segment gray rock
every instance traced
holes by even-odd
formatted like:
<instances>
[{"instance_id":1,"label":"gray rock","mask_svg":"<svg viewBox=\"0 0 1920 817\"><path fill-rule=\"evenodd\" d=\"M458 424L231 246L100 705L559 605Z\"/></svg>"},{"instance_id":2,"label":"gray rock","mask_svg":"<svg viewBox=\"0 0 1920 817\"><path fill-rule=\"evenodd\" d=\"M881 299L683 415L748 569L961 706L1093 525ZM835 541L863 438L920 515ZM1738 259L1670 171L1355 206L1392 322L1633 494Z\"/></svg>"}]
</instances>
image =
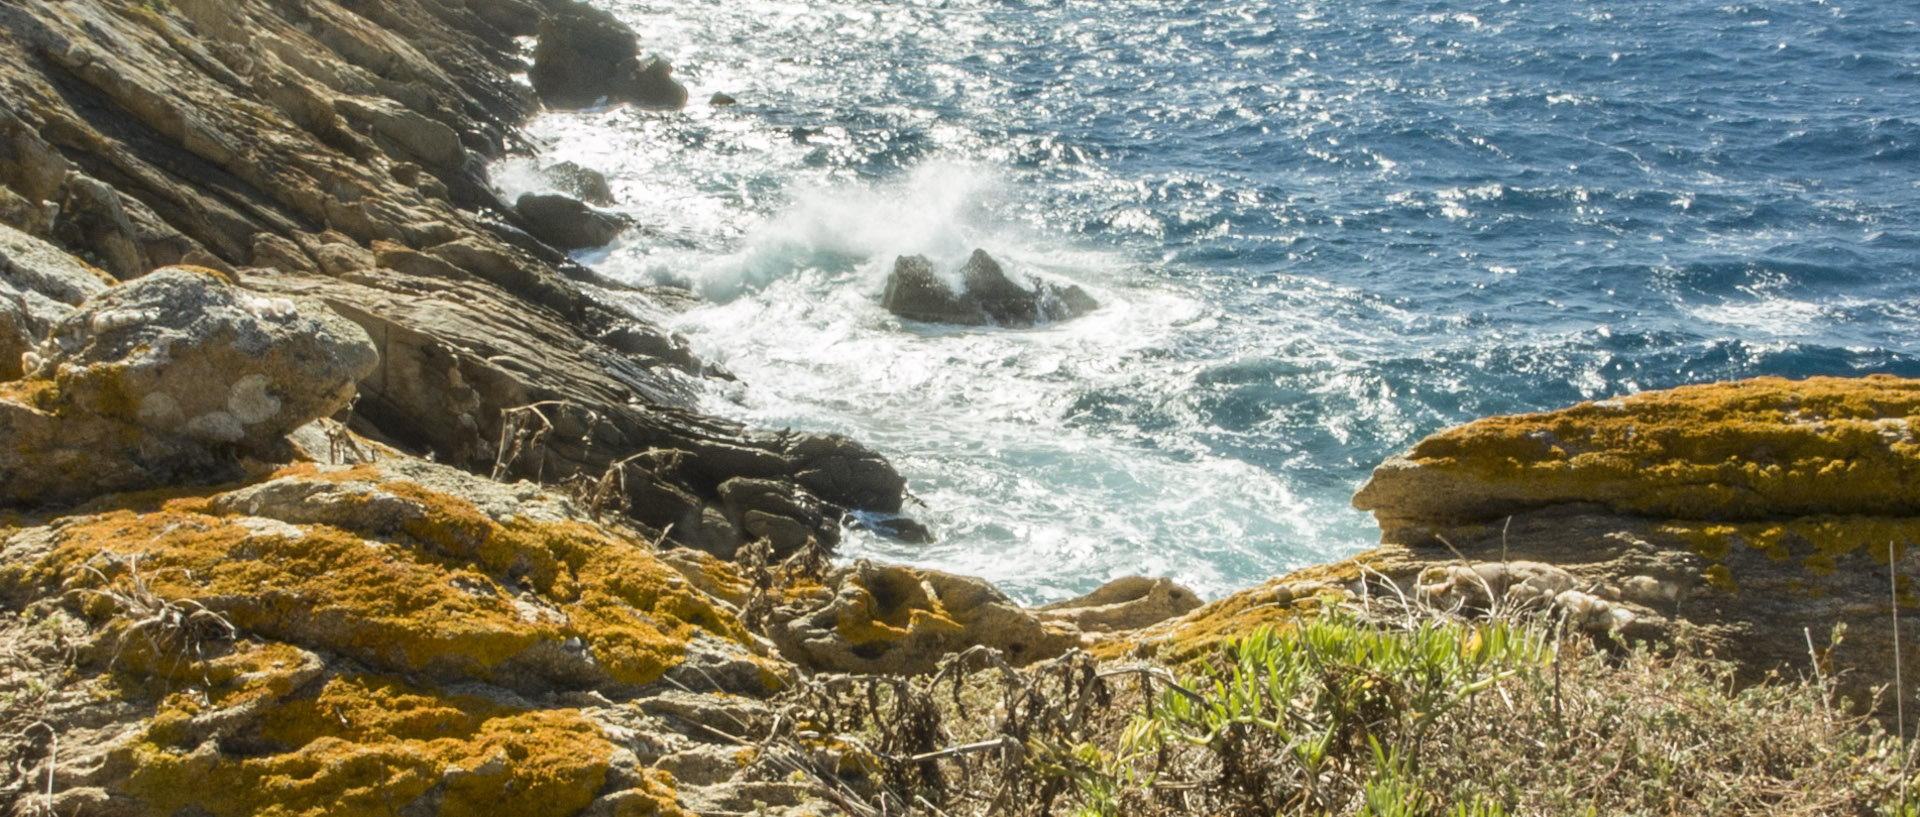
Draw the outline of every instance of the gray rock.
<instances>
[{"instance_id":1,"label":"gray rock","mask_svg":"<svg viewBox=\"0 0 1920 817\"><path fill-rule=\"evenodd\" d=\"M563 195L528 193L520 196L516 203L516 209L526 222L531 234L555 248L566 250L593 248L609 244L628 224L621 216L596 210L577 200Z\"/></svg>"},{"instance_id":2,"label":"gray rock","mask_svg":"<svg viewBox=\"0 0 1920 817\"><path fill-rule=\"evenodd\" d=\"M1028 276L1026 286L1014 281L989 254L977 248L961 270L962 290L956 293L934 270L930 261L922 256L899 256L882 298L882 307L901 317L926 322L974 326L987 324L1015 328L1070 319L1098 308L1098 303L1076 285L1063 286Z\"/></svg>"},{"instance_id":3,"label":"gray rock","mask_svg":"<svg viewBox=\"0 0 1920 817\"><path fill-rule=\"evenodd\" d=\"M356 380L372 371L378 360L376 349L361 329L321 306L247 294L220 276L195 268L169 267L101 293L56 325L40 347L43 364L67 404L167 435L185 436L208 444L233 444L245 449L266 450L298 426L340 410L352 400Z\"/></svg>"},{"instance_id":4,"label":"gray rock","mask_svg":"<svg viewBox=\"0 0 1920 817\"><path fill-rule=\"evenodd\" d=\"M562 161L539 169L539 174L548 183L553 185L566 194L585 202L602 206L610 206L616 203L611 188L604 174L570 161Z\"/></svg>"},{"instance_id":5,"label":"gray rock","mask_svg":"<svg viewBox=\"0 0 1920 817\"><path fill-rule=\"evenodd\" d=\"M610 13L575 2L541 20L529 78L543 102L554 108L582 108L602 102L630 102L651 107L678 109L686 104L687 90L671 78L671 65L660 57L639 58L635 33Z\"/></svg>"}]
</instances>

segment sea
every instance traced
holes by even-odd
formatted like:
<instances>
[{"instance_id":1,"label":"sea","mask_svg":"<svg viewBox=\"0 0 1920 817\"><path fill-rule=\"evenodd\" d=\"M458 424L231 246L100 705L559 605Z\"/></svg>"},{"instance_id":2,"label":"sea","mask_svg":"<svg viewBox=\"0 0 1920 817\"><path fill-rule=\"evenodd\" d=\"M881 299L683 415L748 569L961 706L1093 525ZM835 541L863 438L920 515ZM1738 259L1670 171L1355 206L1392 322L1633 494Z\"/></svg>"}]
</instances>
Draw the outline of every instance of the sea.
<instances>
[{"instance_id":1,"label":"sea","mask_svg":"<svg viewBox=\"0 0 1920 817\"><path fill-rule=\"evenodd\" d=\"M622 282L688 286L705 300L667 320L700 354L738 377L703 385L705 410L757 426L845 433L884 453L909 480L910 512L938 537L915 545L852 532L836 558L902 562L986 578L1023 603L1062 600L1124 575L1170 576L1210 598L1371 546L1379 529L1349 501L1375 465L1431 433L1487 415L1539 411L1646 390L1752 376L1920 374L1920 2L1906 0L594 0L639 31L643 51L668 57L693 98L682 112L611 107L541 114L526 129L539 154L497 164L493 180L508 195L544 187L537 165L569 160L604 173L635 230L578 260ZM1080 285L1103 304L1086 317L1033 328L957 327L900 320L879 305L896 257L919 253L949 274L981 248L1015 274Z\"/></svg>"}]
</instances>

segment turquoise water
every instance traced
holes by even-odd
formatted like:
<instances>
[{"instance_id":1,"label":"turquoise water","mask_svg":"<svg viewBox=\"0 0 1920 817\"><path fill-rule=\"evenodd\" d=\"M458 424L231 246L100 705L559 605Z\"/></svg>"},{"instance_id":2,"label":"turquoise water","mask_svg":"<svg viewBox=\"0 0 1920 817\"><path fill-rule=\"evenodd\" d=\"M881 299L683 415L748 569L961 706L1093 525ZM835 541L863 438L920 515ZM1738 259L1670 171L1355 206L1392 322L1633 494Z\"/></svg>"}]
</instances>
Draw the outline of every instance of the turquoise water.
<instances>
[{"instance_id":1,"label":"turquoise water","mask_svg":"<svg viewBox=\"0 0 1920 817\"><path fill-rule=\"evenodd\" d=\"M711 410L760 425L848 432L888 454L904 472L940 542L916 547L855 536L841 552L983 575L1028 602L1064 597L1129 572L1174 575L1210 597L1367 546L1378 532L1347 500L1375 463L1437 429L1489 414L1536 410L1645 389L1754 376L1920 372L1920 2L1490 2L643 2L605 1L673 61L696 102L678 114L618 109L542 116L531 126L550 160L570 159L604 170L643 230L583 260L620 279L691 285L711 302L673 320L701 352L742 377L712 392ZM1034 330L956 329L900 322L877 305L895 255L921 252L952 268L978 246L1013 268L1082 284L1107 305L1092 317ZM531 183L512 161L495 174L509 190ZM739 98L732 108L703 104L714 90Z\"/></svg>"}]
</instances>

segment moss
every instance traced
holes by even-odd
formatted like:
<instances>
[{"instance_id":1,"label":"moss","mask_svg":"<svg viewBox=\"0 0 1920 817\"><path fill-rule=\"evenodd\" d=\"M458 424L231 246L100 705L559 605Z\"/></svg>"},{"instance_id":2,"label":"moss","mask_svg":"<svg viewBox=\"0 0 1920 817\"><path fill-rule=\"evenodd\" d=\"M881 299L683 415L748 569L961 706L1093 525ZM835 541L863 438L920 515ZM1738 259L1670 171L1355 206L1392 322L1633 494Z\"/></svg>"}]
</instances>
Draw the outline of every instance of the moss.
<instances>
[{"instance_id":1,"label":"moss","mask_svg":"<svg viewBox=\"0 0 1920 817\"><path fill-rule=\"evenodd\" d=\"M1876 375L1868 378L1758 379L1651 392L1549 413L1489 418L1432 436L1415 447L1409 457L1426 468L1466 475L1534 502L1593 501L1618 511L1654 517L1705 520L1751 520L1810 514L1920 515L1920 449L1911 424L1920 418L1920 382Z\"/></svg>"},{"instance_id":2,"label":"moss","mask_svg":"<svg viewBox=\"0 0 1920 817\"><path fill-rule=\"evenodd\" d=\"M140 737L117 752L133 769L124 789L162 815L192 808L211 815L312 816L393 813L442 784L441 814L450 817L490 814L570 815L588 806L604 786L614 747L594 724L575 712L522 710L499 705L482 698L435 693L379 676L332 677L314 696L279 699L257 716L256 733L248 737L258 750L242 755L224 755L181 743L187 732L180 725L210 707L185 692L169 697Z\"/></svg>"}]
</instances>

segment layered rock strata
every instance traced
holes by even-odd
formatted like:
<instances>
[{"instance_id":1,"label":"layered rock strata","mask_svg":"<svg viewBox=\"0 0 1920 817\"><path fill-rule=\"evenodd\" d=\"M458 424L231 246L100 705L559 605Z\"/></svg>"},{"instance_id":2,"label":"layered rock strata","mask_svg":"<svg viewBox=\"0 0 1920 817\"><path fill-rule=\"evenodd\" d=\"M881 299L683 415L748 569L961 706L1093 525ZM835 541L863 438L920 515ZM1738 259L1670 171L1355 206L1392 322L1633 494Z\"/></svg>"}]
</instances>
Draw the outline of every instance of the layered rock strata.
<instances>
[{"instance_id":1,"label":"layered rock strata","mask_svg":"<svg viewBox=\"0 0 1920 817\"><path fill-rule=\"evenodd\" d=\"M514 37L536 34L542 21L580 11L565 0L284 4L257 0L183 0L171 3L30 0L0 6L0 84L0 217L15 230L66 249L116 278L137 278L160 266L189 262L236 278L243 290L268 297L321 299L370 335L381 360L347 420L365 435L478 472L546 480L607 482L615 505L678 542L726 555L767 530L802 530L830 547L846 509L898 512L903 483L877 454L840 437L756 433L694 413L693 380L717 373L694 358L679 339L634 316L666 308L648 293L596 285L592 275L528 232L535 227L487 187L484 164L514 144L513 127L539 106L534 94L508 77L528 67L515 56ZM0 297L0 374L15 374L24 348L48 328L46 303L77 303L72 290L26 304ZM751 508L723 498L720 485L740 477L778 485Z\"/></svg>"}]
</instances>

